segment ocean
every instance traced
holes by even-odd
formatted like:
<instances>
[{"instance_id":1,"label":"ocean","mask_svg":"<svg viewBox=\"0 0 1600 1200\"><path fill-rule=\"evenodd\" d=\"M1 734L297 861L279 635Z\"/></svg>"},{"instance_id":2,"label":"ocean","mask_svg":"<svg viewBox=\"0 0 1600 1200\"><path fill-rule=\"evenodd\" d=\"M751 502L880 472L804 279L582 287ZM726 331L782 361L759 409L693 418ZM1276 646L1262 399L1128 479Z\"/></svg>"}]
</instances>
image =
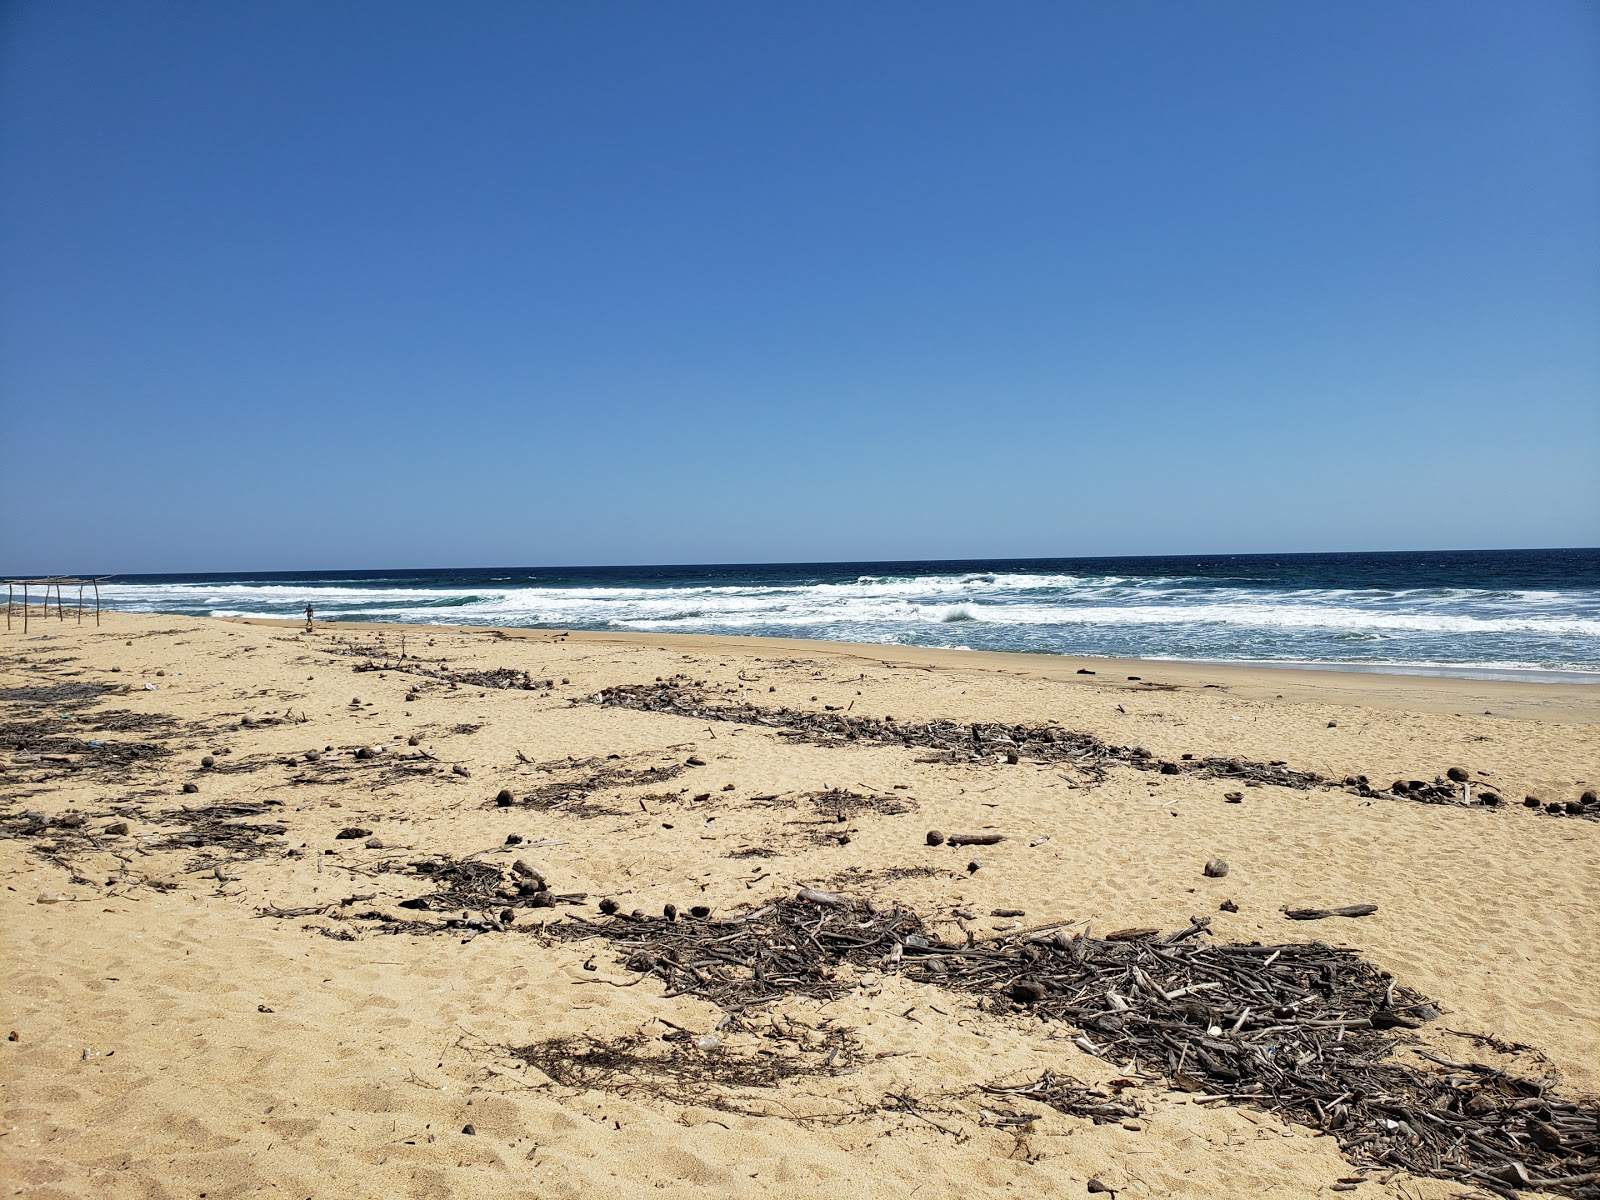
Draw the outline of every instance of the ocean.
<instances>
[{"instance_id":1,"label":"ocean","mask_svg":"<svg viewBox=\"0 0 1600 1200\"><path fill-rule=\"evenodd\" d=\"M311 602L319 621L369 621L776 636L1050 654L1280 664L1600 682L1600 551L1595 548L1515 551L1244 555L694 566L446 569L121 576L102 590L110 606L130 612L294 618Z\"/></svg>"}]
</instances>

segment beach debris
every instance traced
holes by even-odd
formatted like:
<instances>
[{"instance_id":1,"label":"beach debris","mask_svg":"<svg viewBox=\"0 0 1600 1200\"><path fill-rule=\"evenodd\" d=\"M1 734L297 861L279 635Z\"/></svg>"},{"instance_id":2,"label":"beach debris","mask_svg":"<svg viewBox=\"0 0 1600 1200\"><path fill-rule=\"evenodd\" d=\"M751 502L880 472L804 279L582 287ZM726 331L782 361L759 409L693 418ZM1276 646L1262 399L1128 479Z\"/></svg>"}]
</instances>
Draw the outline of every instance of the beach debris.
<instances>
[{"instance_id":1,"label":"beach debris","mask_svg":"<svg viewBox=\"0 0 1600 1200\"><path fill-rule=\"evenodd\" d=\"M1091 1178L1087 1181L1086 1190L1091 1194L1109 1194L1115 1200L1116 1194L1116 1190L1105 1184L1097 1178Z\"/></svg>"},{"instance_id":2,"label":"beach debris","mask_svg":"<svg viewBox=\"0 0 1600 1200\"><path fill-rule=\"evenodd\" d=\"M186 782L182 784L181 791L185 794L194 794L198 793L199 789L198 785L193 782Z\"/></svg>"},{"instance_id":3,"label":"beach debris","mask_svg":"<svg viewBox=\"0 0 1600 1200\"><path fill-rule=\"evenodd\" d=\"M1469 772L1464 768L1457 766L1448 769L1445 776L1451 781L1459 783L1464 783L1469 781L1470 777Z\"/></svg>"},{"instance_id":4,"label":"beach debris","mask_svg":"<svg viewBox=\"0 0 1600 1200\"><path fill-rule=\"evenodd\" d=\"M467 778L471 778L471 770L460 764L452 764L451 769L452 774L460 777Z\"/></svg>"},{"instance_id":5,"label":"beach debris","mask_svg":"<svg viewBox=\"0 0 1600 1200\"><path fill-rule=\"evenodd\" d=\"M929 846L939 846L945 842L945 835L941 832L937 830L929 830L926 835L926 844Z\"/></svg>"},{"instance_id":6,"label":"beach debris","mask_svg":"<svg viewBox=\"0 0 1600 1200\"><path fill-rule=\"evenodd\" d=\"M1240 804L1243 800L1243 793L1236 791L1234 792L1225 793L1224 797L1225 803L1236 804Z\"/></svg>"},{"instance_id":7,"label":"beach debris","mask_svg":"<svg viewBox=\"0 0 1600 1200\"><path fill-rule=\"evenodd\" d=\"M607 1040L588 1035L558 1037L508 1049L508 1055L528 1064L559 1085L577 1090L649 1096L685 1107L710 1108L732 1114L806 1119L765 1095L783 1084L799 1080L840 1075L854 1070L862 1054L860 1039L850 1030L825 1022L811 1029L784 1020L749 1024L741 1030L742 1040L756 1043L754 1049L730 1046L724 1038L711 1034L692 1037L673 1025L661 1036L637 1033ZM837 1104L831 1104L824 1119L838 1121Z\"/></svg>"},{"instance_id":8,"label":"beach debris","mask_svg":"<svg viewBox=\"0 0 1600 1200\"><path fill-rule=\"evenodd\" d=\"M1224 899L1219 906L1219 911L1233 913L1237 913L1239 909L1236 903L1230 899Z\"/></svg>"},{"instance_id":9,"label":"beach debris","mask_svg":"<svg viewBox=\"0 0 1600 1200\"><path fill-rule=\"evenodd\" d=\"M356 826L342 828L336 835L336 840L353 840L365 838L372 836L373 830Z\"/></svg>"},{"instance_id":10,"label":"beach debris","mask_svg":"<svg viewBox=\"0 0 1600 1200\"><path fill-rule=\"evenodd\" d=\"M215 759L213 755L207 754L201 758L201 768L209 769L215 766Z\"/></svg>"},{"instance_id":11,"label":"beach debris","mask_svg":"<svg viewBox=\"0 0 1600 1200\"><path fill-rule=\"evenodd\" d=\"M676 762L634 766L616 756L605 758L592 756L584 759L564 759L532 764L539 773L552 778L517 795L505 788L485 806L505 807L516 806L548 811L559 810L565 814L582 818L620 816L633 806L631 801L617 805L591 801L597 792L611 793L640 786L659 786L681 775L685 767ZM651 754L632 757L656 757Z\"/></svg>"},{"instance_id":12,"label":"beach debris","mask_svg":"<svg viewBox=\"0 0 1600 1200\"><path fill-rule=\"evenodd\" d=\"M952 847L958 847L970 845L995 845L1004 840L1004 835L998 833L986 832L969 834L951 834L947 836L946 843Z\"/></svg>"},{"instance_id":13,"label":"beach debris","mask_svg":"<svg viewBox=\"0 0 1600 1200\"><path fill-rule=\"evenodd\" d=\"M1226 860L1215 858L1206 862L1203 868L1203 875L1210 878L1223 878L1229 873L1229 865Z\"/></svg>"},{"instance_id":14,"label":"beach debris","mask_svg":"<svg viewBox=\"0 0 1600 1200\"><path fill-rule=\"evenodd\" d=\"M1283 909L1284 914L1289 920L1303 921L1318 920L1330 917L1360 917L1375 914L1378 910L1377 904L1357 904L1333 908L1317 908Z\"/></svg>"},{"instance_id":15,"label":"beach debris","mask_svg":"<svg viewBox=\"0 0 1600 1200\"><path fill-rule=\"evenodd\" d=\"M1003 1014L1021 1003L1036 1019L1063 1022L1083 1031L1078 1043L1086 1052L1119 1064L1136 1058L1203 1103L1240 1103L1334 1135L1351 1161L1479 1184L1518 1162L1545 1189L1586 1200L1600 1195L1593 1161L1600 1153L1600 1106L1561 1097L1550 1080L1531 1080L1419 1050L1417 1062L1395 1060L1396 1039L1439 1013L1426 999L1387 976L1353 950L1311 943L1230 945L1207 943L1208 917L1168 934L1142 928L1099 939L1050 928L965 943L944 942L913 911L852 900L820 906L795 897L715 920L616 918L594 923L574 916L545 927L545 935L565 940L605 938L632 973L661 980L669 994L689 994L718 1005L746 1027L758 1008L789 996L829 1000L850 989L860 970L896 971L911 981L972 995L981 1009ZM568 1047L567 1071L572 1053L613 1054L617 1046L587 1041ZM559 1081L589 1087L595 1075L574 1072ZM645 1053L645 1042L630 1042L630 1053ZM634 1079L656 1078L641 1064Z\"/></svg>"},{"instance_id":16,"label":"beach debris","mask_svg":"<svg viewBox=\"0 0 1600 1200\"><path fill-rule=\"evenodd\" d=\"M811 904L837 907L847 903L842 896L810 888L801 888L798 893L798 899Z\"/></svg>"}]
</instances>

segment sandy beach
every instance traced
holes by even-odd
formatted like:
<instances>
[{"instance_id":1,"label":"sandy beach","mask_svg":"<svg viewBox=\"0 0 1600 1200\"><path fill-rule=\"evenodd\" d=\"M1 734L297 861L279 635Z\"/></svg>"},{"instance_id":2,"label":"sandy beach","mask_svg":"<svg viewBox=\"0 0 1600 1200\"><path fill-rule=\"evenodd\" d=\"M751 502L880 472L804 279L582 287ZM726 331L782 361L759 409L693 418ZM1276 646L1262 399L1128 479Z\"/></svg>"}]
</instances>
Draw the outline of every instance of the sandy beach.
<instances>
[{"instance_id":1,"label":"sandy beach","mask_svg":"<svg viewBox=\"0 0 1600 1200\"><path fill-rule=\"evenodd\" d=\"M0 642L0 903L7 985L0 1001L0 1174L19 1197L83 1197L1084 1196L1092 1179L1124 1196L1458 1196L1471 1185L1369 1163L1333 1137L1149 1060L1090 1052L1110 1036L1040 1016L1029 999L946 986L905 966L920 949L1008 944L1037 934L1053 955L1118 930L1207 928L1179 945L1322 942L1351 949L1432 1010L1394 1030L1398 1060L1438 1073L1438 1060L1488 1065L1590 1106L1600 1087L1600 820L1562 808L1600 786L1600 686L1244 668L753 639L345 624L318 626L108 613L100 625L40 620ZM926 938L878 961L840 961L824 985L732 1011L603 937L573 934L573 919L634 931L735 918L774 903L813 903L818 921L904 909L925 922ZM1051 742L934 745L808 733L808 717L1056 728L1090 750L1068 758ZM1128 1108L1100 1124L1009 1091L1048 1072ZM1287 910L1375 904L1371 915L1290 921ZM425 905L456 886L489 890L482 905ZM929 845L928 831L1002 837L991 845ZM633 1053L619 1073L597 1049ZM1415 779L1428 804L1390 789ZM794 901L803 888L844 902ZM707 711L770 713L767 723Z\"/></svg>"}]
</instances>

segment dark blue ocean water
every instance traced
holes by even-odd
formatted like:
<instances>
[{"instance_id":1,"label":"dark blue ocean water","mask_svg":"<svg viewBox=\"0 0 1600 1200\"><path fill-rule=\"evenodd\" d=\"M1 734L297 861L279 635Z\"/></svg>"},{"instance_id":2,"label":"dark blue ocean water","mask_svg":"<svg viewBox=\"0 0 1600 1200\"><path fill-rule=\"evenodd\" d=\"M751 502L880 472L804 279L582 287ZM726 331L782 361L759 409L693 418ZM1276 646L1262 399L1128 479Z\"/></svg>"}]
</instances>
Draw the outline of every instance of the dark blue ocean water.
<instances>
[{"instance_id":1,"label":"dark blue ocean water","mask_svg":"<svg viewBox=\"0 0 1600 1200\"><path fill-rule=\"evenodd\" d=\"M320 619L765 635L1048 653L1204 660L1363 665L1391 669L1471 668L1484 673L1527 670L1591 673L1600 682L1600 549L1517 551L1315 554L635 567L441 569L121 577L104 591L114 606L129 611L295 618L312 602Z\"/></svg>"}]
</instances>

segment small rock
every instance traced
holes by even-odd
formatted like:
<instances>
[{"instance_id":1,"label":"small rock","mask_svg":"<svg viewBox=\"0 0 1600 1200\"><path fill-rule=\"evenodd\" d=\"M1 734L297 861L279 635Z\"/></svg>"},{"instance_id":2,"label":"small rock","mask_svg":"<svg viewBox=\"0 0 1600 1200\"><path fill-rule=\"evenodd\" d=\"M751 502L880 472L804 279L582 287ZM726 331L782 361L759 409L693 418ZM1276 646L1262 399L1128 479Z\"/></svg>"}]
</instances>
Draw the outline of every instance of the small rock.
<instances>
[{"instance_id":1,"label":"small rock","mask_svg":"<svg viewBox=\"0 0 1600 1200\"><path fill-rule=\"evenodd\" d=\"M213 756L208 754L202 757L201 762L202 768L210 769L214 766L215 760Z\"/></svg>"},{"instance_id":2,"label":"small rock","mask_svg":"<svg viewBox=\"0 0 1600 1200\"><path fill-rule=\"evenodd\" d=\"M381 849L385 848L383 841L378 837L374 836L365 841L364 846L369 849Z\"/></svg>"},{"instance_id":3,"label":"small rock","mask_svg":"<svg viewBox=\"0 0 1600 1200\"><path fill-rule=\"evenodd\" d=\"M357 749L354 754L354 757L359 760L366 760L374 757L374 751L369 747L364 746Z\"/></svg>"},{"instance_id":4,"label":"small rock","mask_svg":"<svg viewBox=\"0 0 1600 1200\"><path fill-rule=\"evenodd\" d=\"M698 919L704 919L709 918L711 914L710 906L700 905L691 906L690 915Z\"/></svg>"},{"instance_id":5,"label":"small rock","mask_svg":"<svg viewBox=\"0 0 1600 1200\"><path fill-rule=\"evenodd\" d=\"M105 826L104 833L108 835L119 836L127 835L130 831L130 826L128 822L124 821L118 821Z\"/></svg>"},{"instance_id":6,"label":"small rock","mask_svg":"<svg viewBox=\"0 0 1600 1200\"><path fill-rule=\"evenodd\" d=\"M1327 728L1337 728L1337 721L1329 721L1327 724Z\"/></svg>"},{"instance_id":7,"label":"small rock","mask_svg":"<svg viewBox=\"0 0 1600 1200\"><path fill-rule=\"evenodd\" d=\"M676 922L678 915L678 910L675 904L669 902L664 905L663 910L663 914L666 919L671 922Z\"/></svg>"},{"instance_id":8,"label":"small rock","mask_svg":"<svg viewBox=\"0 0 1600 1200\"><path fill-rule=\"evenodd\" d=\"M1163 775L1179 775L1180 769L1176 763L1170 762L1162 762L1159 769L1159 773Z\"/></svg>"},{"instance_id":9,"label":"small rock","mask_svg":"<svg viewBox=\"0 0 1600 1200\"><path fill-rule=\"evenodd\" d=\"M601 899L599 905L600 911L607 915L614 915L618 912L620 907L617 901L611 898Z\"/></svg>"},{"instance_id":10,"label":"small rock","mask_svg":"<svg viewBox=\"0 0 1600 1200\"><path fill-rule=\"evenodd\" d=\"M453 764L451 768L452 774L466 778L471 778L471 773L469 769L459 764Z\"/></svg>"},{"instance_id":11,"label":"small rock","mask_svg":"<svg viewBox=\"0 0 1600 1200\"><path fill-rule=\"evenodd\" d=\"M37 897L37 903L42 904L54 904L69 901L72 897L64 893L40 893Z\"/></svg>"},{"instance_id":12,"label":"small rock","mask_svg":"<svg viewBox=\"0 0 1600 1200\"><path fill-rule=\"evenodd\" d=\"M192 782L187 782L182 785L182 792L186 794L193 794L199 791L198 785Z\"/></svg>"},{"instance_id":13,"label":"small rock","mask_svg":"<svg viewBox=\"0 0 1600 1200\"><path fill-rule=\"evenodd\" d=\"M1600 803L1600 796L1593 789L1583 792L1579 799L1583 804L1590 805Z\"/></svg>"},{"instance_id":14,"label":"small rock","mask_svg":"<svg viewBox=\"0 0 1600 1200\"><path fill-rule=\"evenodd\" d=\"M1468 781L1470 777L1467 770L1460 767L1451 767L1446 771L1447 778L1451 781L1460 783Z\"/></svg>"},{"instance_id":15,"label":"small rock","mask_svg":"<svg viewBox=\"0 0 1600 1200\"><path fill-rule=\"evenodd\" d=\"M945 839L945 835L940 831L936 830L929 830L926 835L926 844L930 846L938 846L944 843Z\"/></svg>"},{"instance_id":16,"label":"small rock","mask_svg":"<svg viewBox=\"0 0 1600 1200\"><path fill-rule=\"evenodd\" d=\"M496 804L501 807L511 806L514 802L514 797L512 792L508 789L501 789L496 796Z\"/></svg>"},{"instance_id":17,"label":"small rock","mask_svg":"<svg viewBox=\"0 0 1600 1200\"><path fill-rule=\"evenodd\" d=\"M1229 864L1223 859L1212 859L1205 864L1203 872L1206 877L1219 878L1226 876L1229 871Z\"/></svg>"},{"instance_id":18,"label":"small rock","mask_svg":"<svg viewBox=\"0 0 1600 1200\"><path fill-rule=\"evenodd\" d=\"M1225 793L1224 799L1226 803L1234 804L1238 804L1242 803L1243 797L1242 792L1235 792Z\"/></svg>"},{"instance_id":19,"label":"small rock","mask_svg":"<svg viewBox=\"0 0 1600 1200\"><path fill-rule=\"evenodd\" d=\"M1540 807L1542 803L1536 796L1525 796L1524 807L1531 809L1536 809Z\"/></svg>"},{"instance_id":20,"label":"small rock","mask_svg":"<svg viewBox=\"0 0 1600 1200\"><path fill-rule=\"evenodd\" d=\"M981 868L981 863L979 859L974 859L968 862L966 870L970 873L975 873Z\"/></svg>"},{"instance_id":21,"label":"small rock","mask_svg":"<svg viewBox=\"0 0 1600 1200\"><path fill-rule=\"evenodd\" d=\"M421 738L415 734L408 737L407 742L408 746L414 747L420 745Z\"/></svg>"},{"instance_id":22,"label":"small rock","mask_svg":"<svg viewBox=\"0 0 1600 1200\"><path fill-rule=\"evenodd\" d=\"M701 767L706 765L705 761L696 756L691 756L686 760L685 765L691 767Z\"/></svg>"},{"instance_id":23,"label":"small rock","mask_svg":"<svg viewBox=\"0 0 1600 1200\"><path fill-rule=\"evenodd\" d=\"M516 833L508 834L505 840L505 845L516 845L521 844L524 840L523 836Z\"/></svg>"},{"instance_id":24,"label":"small rock","mask_svg":"<svg viewBox=\"0 0 1600 1200\"><path fill-rule=\"evenodd\" d=\"M1545 805L1545 812L1549 815L1564 815L1565 811L1564 805L1559 802L1551 802Z\"/></svg>"},{"instance_id":25,"label":"small rock","mask_svg":"<svg viewBox=\"0 0 1600 1200\"><path fill-rule=\"evenodd\" d=\"M475 1136L477 1132L475 1127L472 1123L468 1123L463 1126L462 1131L463 1134L469 1136Z\"/></svg>"},{"instance_id":26,"label":"small rock","mask_svg":"<svg viewBox=\"0 0 1600 1200\"><path fill-rule=\"evenodd\" d=\"M1582 815L1585 808L1584 804L1580 801L1568 801L1565 805L1565 811L1570 815Z\"/></svg>"},{"instance_id":27,"label":"small rock","mask_svg":"<svg viewBox=\"0 0 1600 1200\"><path fill-rule=\"evenodd\" d=\"M372 836L373 830L353 826L342 829L336 836L336 840L352 840L366 838Z\"/></svg>"},{"instance_id":28,"label":"small rock","mask_svg":"<svg viewBox=\"0 0 1600 1200\"><path fill-rule=\"evenodd\" d=\"M1239 910L1237 904L1230 899L1226 899L1220 905L1218 910L1231 913L1237 913Z\"/></svg>"},{"instance_id":29,"label":"small rock","mask_svg":"<svg viewBox=\"0 0 1600 1200\"><path fill-rule=\"evenodd\" d=\"M1080 675L1095 675L1096 671L1084 668L1079 668L1076 673Z\"/></svg>"},{"instance_id":30,"label":"small rock","mask_svg":"<svg viewBox=\"0 0 1600 1200\"><path fill-rule=\"evenodd\" d=\"M1032 1004L1044 999L1047 994L1047 989L1042 983L1031 980L1019 980L1012 983L1008 988L1007 993L1010 997L1018 1002Z\"/></svg>"}]
</instances>

